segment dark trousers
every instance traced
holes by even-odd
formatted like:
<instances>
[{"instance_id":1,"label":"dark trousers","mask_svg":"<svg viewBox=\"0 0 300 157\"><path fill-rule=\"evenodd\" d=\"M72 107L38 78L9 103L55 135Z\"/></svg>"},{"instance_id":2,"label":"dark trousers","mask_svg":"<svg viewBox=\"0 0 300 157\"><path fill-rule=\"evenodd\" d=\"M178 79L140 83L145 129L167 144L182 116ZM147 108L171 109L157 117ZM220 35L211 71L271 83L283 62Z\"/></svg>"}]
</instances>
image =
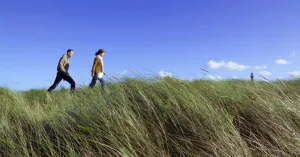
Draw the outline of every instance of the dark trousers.
<instances>
[{"instance_id":1,"label":"dark trousers","mask_svg":"<svg viewBox=\"0 0 300 157\"><path fill-rule=\"evenodd\" d=\"M70 90L75 90L75 82L72 78L71 76L66 76L68 75L59 72L58 71L54 82L52 86L50 87L49 87L48 91L51 91L55 89L61 81L63 79L69 83L71 85Z\"/></svg>"},{"instance_id":2,"label":"dark trousers","mask_svg":"<svg viewBox=\"0 0 300 157\"><path fill-rule=\"evenodd\" d=\"M94 77L93 77L91 82L89 86L91 87L91 88L95 86L97 80L99 80L101 84L102 89L106 88L105 87L105 82L103 78L102 76L102 78L98 78L98 73L95 73Z\"/></svg>"}]
</instances>

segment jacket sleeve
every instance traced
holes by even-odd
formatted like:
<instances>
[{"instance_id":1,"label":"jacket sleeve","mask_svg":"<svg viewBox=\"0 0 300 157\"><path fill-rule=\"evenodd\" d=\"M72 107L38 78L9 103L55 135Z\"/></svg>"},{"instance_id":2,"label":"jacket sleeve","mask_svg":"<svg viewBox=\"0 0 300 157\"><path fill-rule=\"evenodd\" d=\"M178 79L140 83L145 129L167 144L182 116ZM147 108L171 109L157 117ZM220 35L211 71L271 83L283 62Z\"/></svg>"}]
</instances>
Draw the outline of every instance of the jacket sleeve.
<instances>
[{"instance_id":1,"label":"jacket sleeve","mask_svg":"<svg viewBox=\"0 0 300 157\"><path fill-rule=\"evenodd\" d=\"M64 64L65 64L67 60L66 56L63 56L60 61L59 64L60 69L63 73L67 73L66 68L65 70Z\"/></svg>"},{"instance_id":2,"label":"jacket sleeve","mask_svg":"<svg viewBox=\"0 0 300 157\"><path fill-rule=\"evenodd\" d=\"M95 73L95 69L98 62L98 59L96 58L95 57L94 61L91 72L92 72L93 75Z\"/></svg>"}]
</instances>

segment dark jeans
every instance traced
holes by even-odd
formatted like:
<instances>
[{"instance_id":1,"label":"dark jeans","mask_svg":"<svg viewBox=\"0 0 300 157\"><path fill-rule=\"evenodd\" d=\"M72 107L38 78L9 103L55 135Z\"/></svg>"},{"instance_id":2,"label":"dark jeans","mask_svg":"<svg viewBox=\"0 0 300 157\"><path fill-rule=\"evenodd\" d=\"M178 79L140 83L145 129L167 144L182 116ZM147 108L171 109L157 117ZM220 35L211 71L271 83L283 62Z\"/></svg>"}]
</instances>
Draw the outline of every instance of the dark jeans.
<instances>
[{"instance_id":1,"label":"dark jeans","mask_svg":"<svg viewBox=\"0 0 300 157\"><path fill-rule=\"evenodd\" d=\"M103 78L102 76L102 78L98 78L98 73L95 73L93 78L89 86L91 87L91 88L95 86L97 80L99 80L101 84L102 89L106 88L105 87L105 82Z\"/></svg>"},{"instance_id":2,"label":"dark jeans","mask_svg":"<svg viewBox=\"0 0 300 157\"><path fill-rule=\"evenodd\" d=\"M49 87L48 91L51 91L55 89L61 81L63 79L69 83L71 85L70 90L75 90L75 82L72 78L71 76L66 76L68 75L59 72L58 71L54 82L52 86L50 87Z\"/></svg>"}]
</instances>

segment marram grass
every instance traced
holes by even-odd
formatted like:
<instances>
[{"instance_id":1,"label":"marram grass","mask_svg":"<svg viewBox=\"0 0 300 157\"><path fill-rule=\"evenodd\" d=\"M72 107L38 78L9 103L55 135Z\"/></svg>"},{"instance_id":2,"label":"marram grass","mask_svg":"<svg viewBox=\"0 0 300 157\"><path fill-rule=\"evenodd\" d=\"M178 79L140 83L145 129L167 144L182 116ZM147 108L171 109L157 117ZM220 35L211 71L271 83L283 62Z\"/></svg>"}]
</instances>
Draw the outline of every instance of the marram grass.
<instances>
[{"instance_id":1,"label":"marram grass","mask_svg":"<svg viewBox=\"0 0 300 157\"><path fill-rule=\"evenodd\" d=\"M93 88L83 87L73 92L63 89L49 93L44 90L32 90L24 92L13 92L4 88L0 88L0 156L6 157L33 156L55 156L86 157L90 156L119 157L202 157L216 156L223 157L258 157L285 156L289 157L300 156L300 80L268 82L252 82L240 80L216 81L199 80L193 81L185 81L172 78L166 78L161 80L154 81L138 79L128 79L122 82L107 84L107 92L101 92L101 88Z\"/></svg>"}]
</instances>

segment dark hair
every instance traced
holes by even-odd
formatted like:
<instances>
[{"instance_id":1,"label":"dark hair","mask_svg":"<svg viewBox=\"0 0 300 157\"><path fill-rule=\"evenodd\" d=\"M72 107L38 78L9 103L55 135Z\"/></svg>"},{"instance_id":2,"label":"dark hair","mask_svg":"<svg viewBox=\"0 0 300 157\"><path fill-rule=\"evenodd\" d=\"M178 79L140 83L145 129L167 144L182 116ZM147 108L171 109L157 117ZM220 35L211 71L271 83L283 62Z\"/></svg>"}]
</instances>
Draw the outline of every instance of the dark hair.
<instances>
[{"instance_id":1,"label":"dark hair","mask_svg":"<svg viewBox=\"0 0 300 157\"><path fill-rule=\"evenodd\" d=\"M100 55L98 54L104 53L104 49L100 49L94 54L96 55Z\"/></svg>"},{"instance_id":2,"label":"dark hair","mask_svg":"<svg viewBox=\"0 0 300 157\"><path fill-rule=\"evenodd\" d=\"M71 49L68 49L67 52L68 53L74 50Z\"/></svg>"}]
</instances>

